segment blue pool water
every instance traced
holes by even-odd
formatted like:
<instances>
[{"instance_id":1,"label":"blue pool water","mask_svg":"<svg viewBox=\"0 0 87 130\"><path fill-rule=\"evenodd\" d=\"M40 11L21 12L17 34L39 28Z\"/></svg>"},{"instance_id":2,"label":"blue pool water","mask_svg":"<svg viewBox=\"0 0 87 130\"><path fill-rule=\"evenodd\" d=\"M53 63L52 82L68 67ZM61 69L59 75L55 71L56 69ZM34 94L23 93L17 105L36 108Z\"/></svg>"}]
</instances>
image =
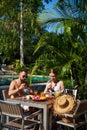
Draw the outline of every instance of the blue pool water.
<instances>
[{"instance_id":1,"label":"blue pool water","mask_svg":"<svg viewBox=\"0 0 87 130\"><path fill-rule=\"evenodd\" d=\"M27 79L28 82L31 83L29 82L34 83L41 83L45 82L49 80L49 77L47 76L33 76L30 78L29 76ZM0 78L0 86L3 85L9 85L12 80L18 78L16 77L7 77L9 78L5 77L4 78Z\"/></svg>"}]
</instances>

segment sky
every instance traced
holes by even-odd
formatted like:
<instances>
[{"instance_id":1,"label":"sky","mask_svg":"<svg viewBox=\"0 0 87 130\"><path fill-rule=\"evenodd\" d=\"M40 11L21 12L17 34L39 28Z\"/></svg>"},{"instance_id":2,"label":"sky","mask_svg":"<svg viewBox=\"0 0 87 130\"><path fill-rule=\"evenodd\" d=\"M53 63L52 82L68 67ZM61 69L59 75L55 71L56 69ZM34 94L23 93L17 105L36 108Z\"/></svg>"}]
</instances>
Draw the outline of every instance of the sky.
<instances>
[{"instance_id":1,"label":"sky","mask_svg":"<svg viewBox=\"0 0 87 130\"><path fill-rule=\"evenodd\" d=\"M45 6L46 11L47 10L51 10L54 6L58 0L51 0L53 1L48 3L50 4L48 4L45 2L43 2ZM47 27L46 30L50 32L56 32L52 30L54 29L50 27L51 28ZM60 29L59 32L61 31Z\"/></svg>"},{"instance_id":2,"label":"sky","mask_svg":"<svg viewBox=\"0 0 87 130\"><path fill-rule=\"evenodd\" d=\"M48 3L50 4L48 4L45 2L44 1L45 9L50 9L48 10L52 9L52 8L58 0L51 0L53 1Z\"/></svg>"}]
</instances>

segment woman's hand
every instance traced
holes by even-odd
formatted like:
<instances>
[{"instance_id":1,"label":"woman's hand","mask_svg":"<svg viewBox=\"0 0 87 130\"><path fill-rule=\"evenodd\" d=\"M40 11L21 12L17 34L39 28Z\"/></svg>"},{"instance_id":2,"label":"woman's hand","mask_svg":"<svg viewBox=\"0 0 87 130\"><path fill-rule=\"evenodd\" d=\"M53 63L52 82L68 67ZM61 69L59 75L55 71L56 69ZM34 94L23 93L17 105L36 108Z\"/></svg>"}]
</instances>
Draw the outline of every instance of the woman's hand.
<instances>
[{"instance_id":1,"label":"woman's hand","mask_svg":"<svg viewBox=\"0 0 87 130\"><path fill-rule=\"evenodd\" d=\"M52 87L50 84L47 88L47 91L49 91Z\"/></svg>"}]
</instances>

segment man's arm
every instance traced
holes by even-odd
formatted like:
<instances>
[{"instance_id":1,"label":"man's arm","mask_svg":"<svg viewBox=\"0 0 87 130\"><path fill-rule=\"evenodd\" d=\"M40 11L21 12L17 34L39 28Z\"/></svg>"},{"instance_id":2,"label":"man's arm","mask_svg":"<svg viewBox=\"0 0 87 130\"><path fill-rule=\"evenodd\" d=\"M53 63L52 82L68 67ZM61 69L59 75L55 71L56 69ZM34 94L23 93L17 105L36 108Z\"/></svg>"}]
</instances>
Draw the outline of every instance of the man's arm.
<instances>
[{"instance_id":1,"label":"man's arm","mask_svg":"<svg viewBox=\"0 0 87 130\"><path fill-rule=\"evenodd\" d=\"M9 87L8 95L10 96L13 95L19 91L19 88L16 88L15 90L15 83L16 82L12 81Z\"/></svg>"}]
</instances>

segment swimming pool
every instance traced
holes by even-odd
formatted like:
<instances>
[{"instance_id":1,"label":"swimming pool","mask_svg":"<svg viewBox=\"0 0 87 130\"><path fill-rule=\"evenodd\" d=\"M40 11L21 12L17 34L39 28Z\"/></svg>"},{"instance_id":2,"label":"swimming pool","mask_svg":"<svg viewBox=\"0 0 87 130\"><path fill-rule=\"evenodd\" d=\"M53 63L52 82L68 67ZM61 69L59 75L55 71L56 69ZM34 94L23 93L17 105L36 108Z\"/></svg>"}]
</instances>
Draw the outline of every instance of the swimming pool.
<instances>
[{"instance_id":1,"label":"swimming pool","mask_svg":"<svg viewBox=\"0 0 87 130\"><path fill-rule=\"evenodd\" d=\"M47 76L35 75L31 77L26 78L28 79L26 80L30 83L40 83L47 82L49 79L49 77ZM3 85L9 85L12 80L17 78L17 76L14 77L10 76L12 77L8 76L10 77L0 77L0 86Z\"/></svg>"}]
</instances>

